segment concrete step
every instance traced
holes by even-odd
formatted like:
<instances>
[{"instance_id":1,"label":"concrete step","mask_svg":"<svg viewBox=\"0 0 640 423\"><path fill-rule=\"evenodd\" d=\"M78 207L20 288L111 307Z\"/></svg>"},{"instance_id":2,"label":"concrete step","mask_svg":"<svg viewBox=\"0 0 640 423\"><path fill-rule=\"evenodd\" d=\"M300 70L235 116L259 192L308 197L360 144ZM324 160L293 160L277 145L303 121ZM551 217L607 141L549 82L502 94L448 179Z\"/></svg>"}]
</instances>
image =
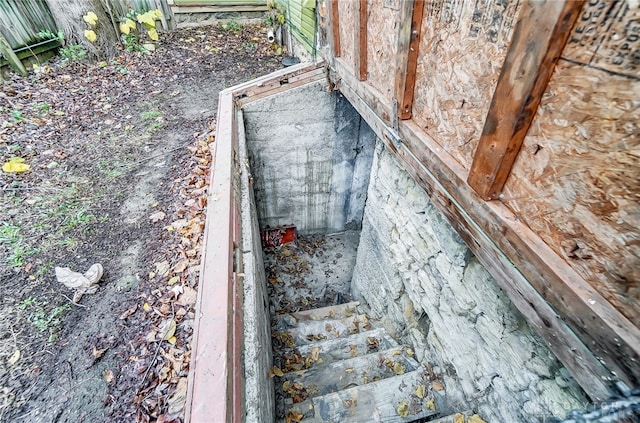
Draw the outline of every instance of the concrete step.
<instances>
[{"instance_id":1,"label":"concrete step","mask_svg":"<svg viewBox=\"0 0 640 423\"><path fill-rule=\"evenodd\" d=\"M353 315L349 317L334 319L310 320L298 321L296 326L292 328L283 330L272 329L272 337L275 351L293 348L296 346L311 344L341 337L346 337L357 333L366 332L372 329L371 325L366 315Z\"/></svg>"},{"instance_id":2,"label":"concrete step","mask_svg":"<svg viewBox=\"0 0 640 423\"><path fill-rule=\"evenodd\" d=\"M286 406L285 414L285 421L301 421L306 423L335 422L384 422L389 423L410 422L438 414L440 409L444 409L444 392L433 392L427 379L420 369L364 385L357 386L332 393L311 398L299 403Z\"/></svg>"},{"instance_id":3,"label":"concrete step","mask_svg":"<svg viewBox=\"0 0 640 423\"><path fill-rule=\"evenodd\" d=\"M342 337L305 345L279 352L274 356L274 363L281 369L290 369L294 371L303 370L312 367L324 366L338 361L373 353L396 347L398 347L398 343L386 333L385 328L376 328L371 330L354 334L347 337Z\"/></svg>"},{"instance_id":4,"label":"concrete step","mask_svg":"<svg viewBox=\"0 0 640 423\"><path fill-rule=\"evenodd\" d=\"M401 346L376 353L340 360L325 366L311 367L310 369L286 373L279 380L286 396L289 387L296 386L292 391L304 390L311 397L331 393L352 387L366 384L412 371L418 368L418 363L413 359L404 355Z\"/></svg>"},{"instance_id":5,"label":"concrete step","mask_svg":"<svg viewBox=\"0 0 640 423\"><path fill-rule=\"evenodd\" d=\"M343 318L352 316L357 313L356 309L360 302L355 301L347 303L315 309L279 315L274 318L271 326L278 329L284 329L296 327L300 321L316 320L335 319Z\"/></svg>"}]
</instances>

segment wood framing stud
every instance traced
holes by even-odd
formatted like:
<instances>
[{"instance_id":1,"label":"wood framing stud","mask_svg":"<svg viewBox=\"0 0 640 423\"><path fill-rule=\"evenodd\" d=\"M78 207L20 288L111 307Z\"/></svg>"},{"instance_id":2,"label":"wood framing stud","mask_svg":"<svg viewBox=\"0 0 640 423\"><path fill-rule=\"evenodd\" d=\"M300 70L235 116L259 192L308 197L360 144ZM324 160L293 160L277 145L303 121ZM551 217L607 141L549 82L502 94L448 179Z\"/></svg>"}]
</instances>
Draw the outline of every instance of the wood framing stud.
<instances>
[{"instance_id":1,"label":"wood framing stud","mask_svg":"<svg viewBox=\"0 0 640 423\"><path fill-rule=\"evenodd\" d=\"M367 66L368 51L367 40L368 40L367 33L367 20L368 16L367 5L367 0L358 0L358 12L356 15L357 22L355 34L356 39L354 43L355 47L355 53L356 61L355 66L357 78L361 81L367 80L367 75L368 71Z\"/></svg>"},{"instance_id":2,"label":"wood framing stud","mask_svg":"<svg viewBox=\"0 0 640 423\"><path fill-rule=\"evenodd\" d=\"M412 2L408 1L403 3L403 9L401 12L401 20L399 36L398 55L396 61L399 70L396 81L396 97L398 104L398 117L403 120L410 119L412 114L412 107L414 95L416 77L416 73L419 51L424 4L424 0L416 0Z\"/></svg>"},{"instance_id":3,"label":"wood framing stud","mask_svg":"<svg viewBox=\"0 0 640 423\"><path fill-rule=\"evenodd\" d=\"M338 0L330 1L331 13L331 33L333 41L333 49L334 57L340 57L341 55L340 35L339 20L339 7Z\"/></svg>"},{"instance_id":4,"label":"wood framing stud","mask_svg":"<svg viewBox=\"0 0 640 423\"><path fill-rule=\"evenodd\" d=\"M468 179L469 184L485 201L498 198L509 175L554 69L583 5L584 0L572 1L524 2L513 35L485 122L482 135L475 153Z\"/></svg>"}]
</instances>

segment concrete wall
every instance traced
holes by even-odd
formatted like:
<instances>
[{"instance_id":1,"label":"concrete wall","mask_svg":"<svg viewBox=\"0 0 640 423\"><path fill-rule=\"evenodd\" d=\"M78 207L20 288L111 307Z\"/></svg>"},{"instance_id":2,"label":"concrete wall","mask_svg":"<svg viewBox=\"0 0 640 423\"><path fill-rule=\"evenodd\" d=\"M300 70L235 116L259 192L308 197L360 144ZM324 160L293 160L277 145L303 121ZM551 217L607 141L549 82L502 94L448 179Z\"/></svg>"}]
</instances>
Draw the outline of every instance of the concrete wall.
<instances>
[{"instance_id":1,"label":"concrete wall","mask_svg":"<svg viewBox=\"0 0 640 423\"><path fill-rule=\"evenodd\" d=\"M474 408L489 422L533 422L544 416L562 416L571 409L584 407L587 401L582 392L539 337L534 333L495 282L433 205L425 193L398 165L393 157L379 145L374 158L361 238L352 285L354 296L369 305L373 317L378 318L401 339L413 345L419 358L432 364L436 373L442 375L451 412Z\"/></svg>"},{"instance_id":2,"label":"concrete wall","mask_svg":"<svg viewBox=\"0 0 640 423\"><path fill-rule=\"evenodd\" d=\"M260 227L294 224L302 234L339 232L348 229L360 229L375 142L375 135L344 97L335 92L327 92L325 82L317 82L290 90L285 93L248 104L243 108L249 154Z\"/></svg>"},{"instance_id":3,"label":"concrete wall","mask_svg":"<svg viewBox=\"0 0 640 423\"><path fill-rule=\"evenodd\" d=\"M271 345L269 304L260 235L253 193L249 181L249 169L247 165L247 155L241 111L238 115L239 155L242 168L240 174L242 245L242 266L244 293L244 312L243 316L244 330L244 366L245 406L246 414L243 421L247 423L273 422L275 405L273 379L268 378L268 371L274 366Z\"/></svg>"}]
</instances>

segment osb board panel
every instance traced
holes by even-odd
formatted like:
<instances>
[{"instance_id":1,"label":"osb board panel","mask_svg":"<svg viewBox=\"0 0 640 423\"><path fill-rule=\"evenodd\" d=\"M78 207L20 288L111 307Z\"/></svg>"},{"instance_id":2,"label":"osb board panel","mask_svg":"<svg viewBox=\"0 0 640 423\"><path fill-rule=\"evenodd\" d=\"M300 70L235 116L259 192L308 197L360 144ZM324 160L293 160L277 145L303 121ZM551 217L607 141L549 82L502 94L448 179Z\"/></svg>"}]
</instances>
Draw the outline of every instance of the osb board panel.
<instances>
[{"instance_id":1,"label":"osb board panel","mask_svg":"<svg viewBox=\"0 0 640 423\"><path fill-rule=\"evenodd\" d=\"M630 1L624 1L614 2L602 0L590 0L583 8L581 16L575 26L568 44L563 53L562 57L568 60L604 70L608 72L638 78L638 69L640 65L640 6L637 1L633 7Z\"/></svg>"},{"instance_id":2,"label":"osb board panel","mask_svg":"<svg viewBox=\"0 0 640 423\"><path fill-rule=\"evenodd\" d=\"M367 58L368 56L368 80L383 96L387 102L393 102L395 75L390 70L395 68L400 18L400 0L368 0L368 20L367 24L368 40Z\"/></svg>"},{"instance_id":3,"label":"osb board panel","mask_svg":"<svg viewBox=\"0 0 640 423\"><path fill-rule=\"evenodd\" d=\"M591 67L560 60L504 190L504 202L533 230L603 296L636 325L640 326L640 193L640 80L616 75ZM634 73L640 77L637 66Z\"/></svg>"},{"instance_id":4,"label":"osb board panel","mask_svg":"<svg viewBox=\"0 0 640 423\"><path fill-rule=\"evenodd\" d=\"M425 6L414 96L413 115L416 122L462 165L469 169L484 123L517 18L521 1L488 0L484 1L464 0L436 0L425 2Z\"/></svg>"},{"instance_id":5,"label":"osb board panel","mask_svg":"<svg viewBox=\"0 0 640 423\"><path fill-rule=\"evenodd\" d=\"M337 0L339 16L339 27L341 51L341 56L350 69L354 69L355 61L354 54L355 44L355 14L357 11L358 2L354 0L347 1Z\"/></svg>"}]
</instances>

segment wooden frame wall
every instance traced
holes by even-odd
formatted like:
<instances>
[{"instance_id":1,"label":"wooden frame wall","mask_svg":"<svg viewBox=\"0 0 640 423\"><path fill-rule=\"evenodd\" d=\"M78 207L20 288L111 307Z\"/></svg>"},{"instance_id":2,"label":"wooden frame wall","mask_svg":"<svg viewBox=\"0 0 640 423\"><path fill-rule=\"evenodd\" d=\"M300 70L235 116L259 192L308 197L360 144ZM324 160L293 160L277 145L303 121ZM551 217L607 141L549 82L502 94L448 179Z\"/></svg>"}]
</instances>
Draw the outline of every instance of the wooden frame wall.
<instances>
[{"instance_id":1,"label":"wooden frame wall","mask_svg":"<svg viewBox=\"0 0 640 423\"><path fill-rule=\"evenodd\" d=\"M527 2L523 5L485 124L485 128L475 155L471 173L443 149L441 144L410 118L415 70L412 54L419 55L412 45L420 36L420 28L416 21L422 1L402 2L396 64L400 70L395 82L395 99L385 98L372 86L350 70L358 68L336 56L327 58L334 75L333 81L369 124L403 166L424 189L538 333L593 400L600 401L608 397L615 381L636 387L640 380L640 330L617 310L503 204L495 201L485 201L499 195L560 55L584 1Z\"/></svg>"}]
</instances>

